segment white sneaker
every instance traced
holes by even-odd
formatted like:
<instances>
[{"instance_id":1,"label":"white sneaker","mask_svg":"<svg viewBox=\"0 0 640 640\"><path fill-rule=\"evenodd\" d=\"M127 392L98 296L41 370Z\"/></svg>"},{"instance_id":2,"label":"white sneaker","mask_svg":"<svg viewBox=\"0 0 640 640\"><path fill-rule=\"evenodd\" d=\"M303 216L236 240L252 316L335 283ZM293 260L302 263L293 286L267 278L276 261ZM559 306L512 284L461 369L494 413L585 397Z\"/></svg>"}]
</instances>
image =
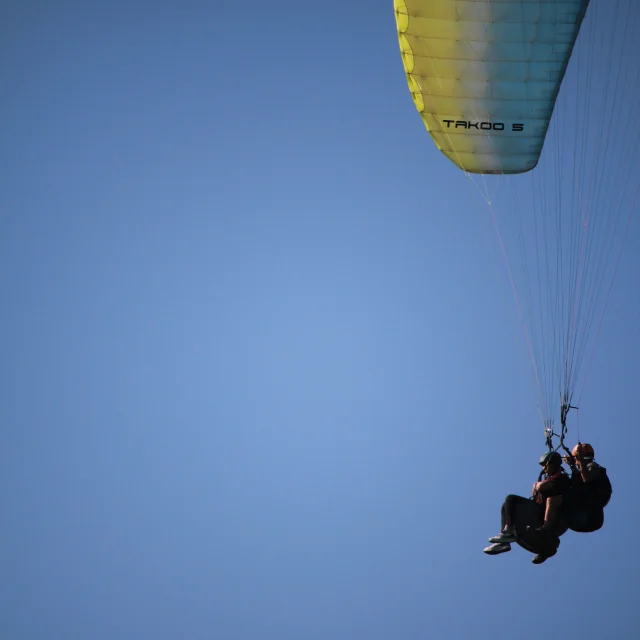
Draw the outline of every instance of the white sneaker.
<instances>
[{"instance_id":1,"label":"white sneaker","mask_svg":"<svg viewBox=\"0 0 640 640\"><path fill-rule=\"evenodd\" d=\"M518 539L514 530L509 531L502 531L499 535L489 538L489 542L494 543L509 543L514 542Z\"/></svg>"},{"instance_id":2,"label":"white sneaker","mask_svg":"<svg viewBox=\"0 0 640 640\"><path fill-rule=\"evenodd\" d=\"M510 551L511 547L510 543L498 543L490 545L483 550L485 554L491 555L495 555Z\"/></svg>"}]
</instances>

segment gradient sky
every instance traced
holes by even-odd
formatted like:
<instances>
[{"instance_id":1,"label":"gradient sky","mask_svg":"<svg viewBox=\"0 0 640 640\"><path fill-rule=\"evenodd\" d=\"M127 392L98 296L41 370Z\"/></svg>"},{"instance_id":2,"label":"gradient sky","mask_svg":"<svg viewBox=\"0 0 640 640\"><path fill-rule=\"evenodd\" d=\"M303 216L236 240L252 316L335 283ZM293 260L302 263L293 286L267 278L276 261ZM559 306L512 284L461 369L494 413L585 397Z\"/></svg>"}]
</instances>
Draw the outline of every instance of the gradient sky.
<instances>
[{"instance_id":1,"label":"gradient sky","mask_svg":"<svg viewBox=\"0 0 640 640\"><path fill-rule=\"evenodd\" d=\"M1 430L0 637L7 640L388 640L509 638L531 640L550 633L583 640L640 638L637 470L637 404L640 375L640 226L634 217L580 409L580 433L608 469L615 489L603 529L590 535L566 533L557 556L538 567L523 549L491 559L481 550L499 529L499 508L506 493L529 494L544 444L526 350L489 211L465 176L436 150L411 101L401 64L391 1L294 3L117 0L98 2L3 2L0 21L0 152Z\"/></svg>"}]
</instances>

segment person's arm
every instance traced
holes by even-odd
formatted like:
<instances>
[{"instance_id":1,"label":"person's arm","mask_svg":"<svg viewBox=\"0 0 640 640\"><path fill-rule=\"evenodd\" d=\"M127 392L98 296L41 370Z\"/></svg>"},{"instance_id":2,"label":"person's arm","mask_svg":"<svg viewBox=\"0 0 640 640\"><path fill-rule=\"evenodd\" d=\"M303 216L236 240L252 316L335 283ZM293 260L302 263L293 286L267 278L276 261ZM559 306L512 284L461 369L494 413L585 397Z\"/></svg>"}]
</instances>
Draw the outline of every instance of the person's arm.
<instances>
[{"instance_id":1,"label":"person's arm","mask_svg":"<svg viewBox=\"0 0 640 640\"><path fill-rule=\"evenodd\" d=\"M570 468L572 472L573 473L577 472L576 462L574 457L568 452L563 458L564 462L569 465Z\"/></svg>"},{"instance_id":2,"label":"person's arm","mask_svg":"<svg viewBox=\"0 0 640 640\"><path fill-rule=\"evenodd\" d=\"M594 463L586 464L581 459L580 464L580 474L582 479L585 484L591 482L597 478L599 470L598 466Z\"/></svg>"},{"instance_id":3,"label":"person's arm","mask_svg":"<svg viewBox=\"0 0 640 640\"><path fill-rule=\"evenodd\" d=\"M568 477L562 473L558 473L538 483L538 492L544 496L545 498L556 495L561 495L566 488L564 485L570 482Z\"/></svg>"}]
</instances>

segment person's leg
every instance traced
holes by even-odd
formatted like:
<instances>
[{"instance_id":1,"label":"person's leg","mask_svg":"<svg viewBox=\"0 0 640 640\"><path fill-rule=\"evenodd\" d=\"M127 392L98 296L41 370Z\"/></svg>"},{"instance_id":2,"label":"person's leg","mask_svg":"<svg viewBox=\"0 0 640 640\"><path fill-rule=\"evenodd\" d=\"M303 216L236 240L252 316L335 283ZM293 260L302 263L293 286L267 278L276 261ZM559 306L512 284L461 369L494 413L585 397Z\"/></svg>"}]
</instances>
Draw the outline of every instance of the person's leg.
<instances>
[{"instance_id":1,"label":"person's leg","mask_svg":"<svg viewBox=\"0 0 640 640\"><path fill-rule=\"evenodd\" d=\"M501 530L500 534L489 539L490 543L501 544L515 542L517 537L514 525L514 516L515 510L518 504L523 501L528 502L528 500L520 496L511 494L506 497L501 509Z\"/></svg>"},{"instance_id":2,"label":"person's leg","mask_svg":"<svg viewBox=\"0 0 640 640\"><path fill-rule=\"evenodd\" d=\"M555 532L559 511L563 503L563 495L548 497L544 509L544 517L542 525L536 530L540 537L540 552L531 560L535 564L540 564L544 562L549 558L556 554L560 541Z\"/></svg>"}]
</instances>

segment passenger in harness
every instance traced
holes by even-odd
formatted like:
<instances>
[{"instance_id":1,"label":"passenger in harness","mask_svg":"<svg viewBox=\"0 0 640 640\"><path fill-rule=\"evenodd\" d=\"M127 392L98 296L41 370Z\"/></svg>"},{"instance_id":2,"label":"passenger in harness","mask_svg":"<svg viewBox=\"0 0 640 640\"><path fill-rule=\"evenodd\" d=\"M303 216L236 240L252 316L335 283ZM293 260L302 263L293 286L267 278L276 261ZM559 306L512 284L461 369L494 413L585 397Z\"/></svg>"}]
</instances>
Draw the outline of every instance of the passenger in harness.
<instances>
[{"instance_id":1,"label":"passenger in harness","mask_svg":"<svg viewBox=\"0 0 640 640\"><path fill-rule=\"evenodd\" d=\"M535 554L533 564L539 564L555 554L559 545L559 536L566 532L566 527L562 528L563 522L558 513L562 503L562 497L569 489L571 481L562 467L562 457L556 452L551 451L543 454L539 462L543 469L539 479L533 486L532 499L514 495L507 496L502 507L502 532L488 540L493 544L483 550L487 555L495 555L510 551L512 541Z\"/></svg>"}]
</instances>

